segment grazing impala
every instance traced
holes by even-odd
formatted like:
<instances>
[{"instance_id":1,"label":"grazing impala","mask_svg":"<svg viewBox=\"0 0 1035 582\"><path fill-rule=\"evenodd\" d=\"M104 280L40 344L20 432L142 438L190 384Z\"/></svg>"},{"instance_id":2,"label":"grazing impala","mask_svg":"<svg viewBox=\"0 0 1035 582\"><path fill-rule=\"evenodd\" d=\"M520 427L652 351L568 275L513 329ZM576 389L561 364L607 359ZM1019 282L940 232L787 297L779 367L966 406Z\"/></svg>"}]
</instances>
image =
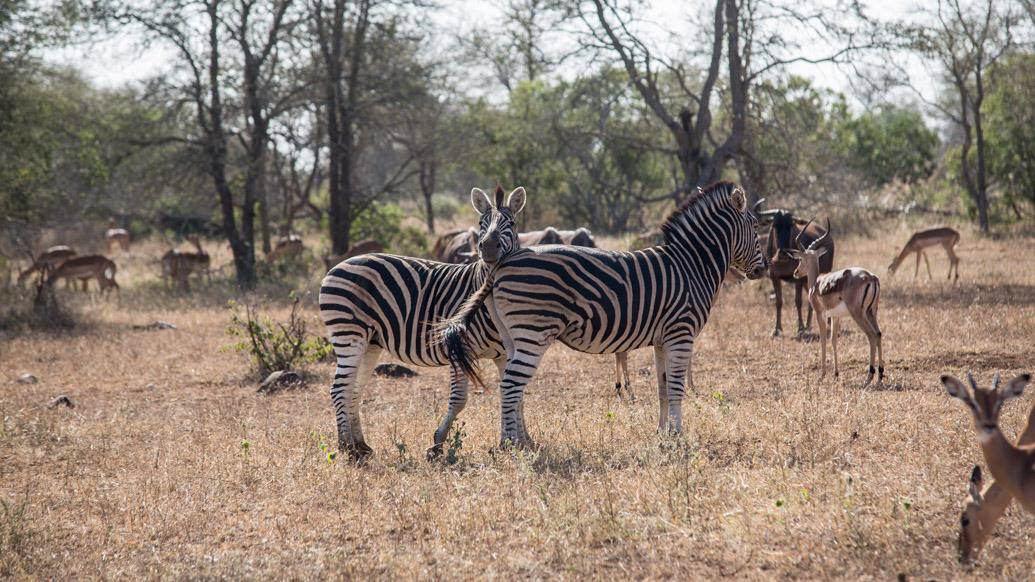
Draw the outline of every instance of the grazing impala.
<instances>
[{"instance_id":1,"label":"grazing impala","mask_svg":"<svg viewBox=\"0 0 1035 582\"><path fill-rule=\"evenodd\" d=\"M828 318L831 324L830 336L833 350L835 378L839 376L839 367L837 346L840 318L850 315L868 338L870 349L869 369L864 386L871 382L874 374L874 356L876 351L879 358L878 371L878 384L883 383L884 371L881 331L877 319L880 289L878 276L862 268L850 268L820 275L820 259L827 251L823 241L829 234L829 223L826 233L806 248L802 248L800 238L795 242L799 249L791 250L791 255L799 261L794 273L794 277L807 279L808 299L816 314L821 336L821 378L826 374L826 350Z\"/></svg>"},{"instance_id":2,"label":"grazing impala","mask_svg":"<svg viewBox=\"0 0 1035 582\"><path fill-rule=\"evenodd\" d=\"M116 228L116 224L113 219L109 224L109 227L104 236L106 241L107 251L109 255L113 254L115 247L119 245L125 252L129 252L131 235L126 229L120 228Z\"/></svg>"},{"instance_id":3,"label":"grazing impala","mask_svg":"<svg viewBox=\"0 0 1035 582\"><path fill-rule=\"evenodd\" d=\"M33 265L20 273L17 279L17 283L21 285L32 275L45 269L52 270L57 267L60 263L71 257L76 255L76 251L70 247L65 245L51 246L45 251L36 257Z\"/></svg>"},{"instance_id":4,"label":"grazing impala","mask_svg":"<svg viewBox=\"0 0 1035 582\"><path fill-rule=\"evenodd\" d=\"M294 258L302 254L305 248L301 237L296 234L291 234L278 240L273 250L267 256L268 263L274 263L286 258Z\"/></svg>"},{"instance_id":5,"label":"grazing impala","mask_svg":"<svg viewBox=\"0 0 1035 582\"><path fill-rule=\"evenodd\" d=\"M1035 513L1035 423L1035 406L1030 410L1028 421L1016 444L1009 442L999 428L999 417L1003 404L1009 399L1021 395L1031 379L1031 374L1021 374L1009 382L1004 390L1000 388L1000 375L996 373L992 388L987 390L978 387L972 375L967 374L970 390L960 380L948 375L942 375L941 380L949 395L964 401L974 418L974 425L986 463L995 480L984 489L980 467L974 466L969 486L970 499L960 518L959 557L962 562L968 562L979 553L999 518L1015 497L1028 513Z\"/></svg>"},{"instance_id":6,"label":"grazing impala","mask_svg":"<svg viewBox=\"0 0 1035 582\"><path fill-rule=\"evenodd\" d=\"M929 275L929 279L933 279L928 258L925 249L940 245L944 248L948 256L950 263L947 279L951 279L955 268L955 281L959 280L959 265L960 259L954 250L960 239L960 232L948 227L942 227L919 231L914 233L899 254L888 267L888 272L891 277L910 253L916 253L916 267L914 273L914 280L918 277L921 256L923 257Z\"/></svg>"},{"instance_id":7,"label":"grazing impala","mask_svg":"<svg viewBox=\"0 0 1035 582\"><path fill-rule=\"evenodd\" d=\"M91 278L96 278L101 292L105 293L112 289L119 290L119 286L115 280L116 266L114 262L101 255L73 256L59 264L47 277L46 284L51 285L60 278L68 281L79 279L84 281L83 290L87 290L85 281Z\"/></svg>"},{"instance_id":8,"label":"grazing impala","mask_svg":"<svg viewBox=\"0 0 1035 582\"><path fill-rule=\"evenodd\" d=\"M211 258L203 249L197 236L189 236L187 240L193 244L197 252L192 253L174 250L167 252L163 259L163 272L166 267L165 261L168 260L168 268L169 276L185 291L189 291L189 275L193 273L204 274L211 283Z\"/></svg>"}]
</instances>

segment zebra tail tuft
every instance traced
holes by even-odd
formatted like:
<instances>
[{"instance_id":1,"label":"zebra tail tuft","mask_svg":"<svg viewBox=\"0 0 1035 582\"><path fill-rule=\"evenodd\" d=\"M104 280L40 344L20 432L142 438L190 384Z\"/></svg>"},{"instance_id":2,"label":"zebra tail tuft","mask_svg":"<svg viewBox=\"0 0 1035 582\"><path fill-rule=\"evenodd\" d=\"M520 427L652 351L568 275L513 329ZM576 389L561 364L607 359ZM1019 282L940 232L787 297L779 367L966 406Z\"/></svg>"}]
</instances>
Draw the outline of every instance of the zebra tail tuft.
<instances>
[{"instance_id":1,"label":"zebra tail tuft","mask_svg":"<svg viewBox=\"0 0 1035 582\"><path fill-rule=\"evenodd\" d=\"M453 317L443 322L440 327L442 340L451 364L484 390L486 387L478 372L475 355L468 339L468 326L477 309L482 306L492 290L494 279L492 269L479 289L470 297L463 304Z\"/></svg>"}]
</instances>

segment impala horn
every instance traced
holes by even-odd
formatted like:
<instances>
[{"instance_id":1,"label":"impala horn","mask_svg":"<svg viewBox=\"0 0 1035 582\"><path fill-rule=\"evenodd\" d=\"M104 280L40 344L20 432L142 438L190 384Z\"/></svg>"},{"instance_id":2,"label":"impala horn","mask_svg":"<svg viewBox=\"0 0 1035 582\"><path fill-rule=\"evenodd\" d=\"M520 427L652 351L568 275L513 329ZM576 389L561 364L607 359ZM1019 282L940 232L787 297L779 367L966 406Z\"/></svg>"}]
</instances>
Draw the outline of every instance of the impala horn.
<instances>
[{"instance_id":1,"label":"impala horn","mask_svg":"<svg viewBox=\"0 0 1035 582\"><path fill-rule=\"evenodd\" d=\"M802 245L800 240L802 235L808 227L813 221L815 219L810 219L806 225L799 230L799 232L795 238L795 245L797 249L802 251L806 250Z\"/></svg>"}]
</instances>

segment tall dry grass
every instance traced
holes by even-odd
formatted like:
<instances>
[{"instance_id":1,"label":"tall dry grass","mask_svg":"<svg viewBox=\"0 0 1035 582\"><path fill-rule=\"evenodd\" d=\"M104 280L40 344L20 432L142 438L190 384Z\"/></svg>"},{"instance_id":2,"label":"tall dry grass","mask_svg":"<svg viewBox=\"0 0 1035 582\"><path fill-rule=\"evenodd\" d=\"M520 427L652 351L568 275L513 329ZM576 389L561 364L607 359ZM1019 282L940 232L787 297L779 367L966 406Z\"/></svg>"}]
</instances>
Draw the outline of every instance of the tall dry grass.
<instances>
[{"instance_id":1,"label":"tall dry grass","mask_svg":"<svg viewBox=\"0 0 1035 582\"><path fill-rule=\"evenodd\" d=\"M902 230L884 240L840 240L836 264L868 266L883 277L881 309L889 381L886 389L861 388L868 353L864 336L850 325L841 343L843 379L818 380L818 343L770 338L773 318L768 282L750 283L725 291L697 345L694 367L695 390L684 404L685 436L665 439L656 434L657 399L649 349L631 354L636 403L620 401L612 395L612 359L553 347L528 391L526 413L530 431L543 448L536 454L489 452L499 437L498 395L475 395L463 416L463 445L456 465L428 464L422 456L447 399L446 369L421 369L413 380L373 379L361 406L368 439L378 454L363 468L326 457L337 439L327 391L333 365L316 366L317 385L271 397L259 396L245 357L223 351L230 283L213 283L189 297L159 289L143 255L125 263L122 299L106 301L64 296L84 323L69 332L5 331L0 339L0 576L59 578L218 577L366 578L583 577L895 578L1030 578L1035 568L1031 541L1035 520L1012 507L976 567L966 570L955 563L956 528L969 469L981 459L966 410L945 395L937 375L970 371L987 383L996 369L1011 373L1035 368L1035 274L1031 268L1035 239L986 240L964 232L961 286L912 281L911 267L888 280L883 269L908 234ZM1014 435L1033 400L1029 395L1007 406L1004 425ZM141 331L130 326L158 319L175 322L177 331ZM75 409L45 407L56 394L71 395ZM26 370L40 376L35 386L9 382ZM936 277L944 277L948 261L932 252Z\"/></svg>"}]
</instances>

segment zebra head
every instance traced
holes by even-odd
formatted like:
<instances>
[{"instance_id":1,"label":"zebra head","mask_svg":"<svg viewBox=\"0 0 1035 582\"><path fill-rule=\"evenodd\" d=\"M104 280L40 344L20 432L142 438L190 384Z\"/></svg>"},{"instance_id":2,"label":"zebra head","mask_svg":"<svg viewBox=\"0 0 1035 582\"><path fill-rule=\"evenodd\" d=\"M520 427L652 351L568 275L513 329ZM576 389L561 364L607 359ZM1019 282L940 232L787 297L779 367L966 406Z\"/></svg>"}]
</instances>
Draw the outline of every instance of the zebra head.
<instances>
[{"instance_id":1,"label":"zebra head","mask_svg":"<svg viewBox=\"0 0 1035 582\"><path fill-rule=\"evenodd\" d=\"M745 190L738 186L734 186L730 192L729 199L737 216L733 223L731 246L731 266L744 273L748 279L757 279L762 277L768 269L768 262L761 248L756 232L759 222L754 213L748 209Z\"/></svg>"},{"instance_id":2,"label":"zebra head","mask_svg":"<svg viewBox=\"0 0 1035 582\"><path fill-rule=\"evenodd\" d=\"M523 187L518 187L509 194L504 204L504 192L501 186L497 185L494 204L486 193L478 188L472 188L471 200L474 207L480 214L477 250L483 261L488 264L492 264L519 248L515 218L522 209L526 200L526 193Z\"/></svg>"}]
</instances>

